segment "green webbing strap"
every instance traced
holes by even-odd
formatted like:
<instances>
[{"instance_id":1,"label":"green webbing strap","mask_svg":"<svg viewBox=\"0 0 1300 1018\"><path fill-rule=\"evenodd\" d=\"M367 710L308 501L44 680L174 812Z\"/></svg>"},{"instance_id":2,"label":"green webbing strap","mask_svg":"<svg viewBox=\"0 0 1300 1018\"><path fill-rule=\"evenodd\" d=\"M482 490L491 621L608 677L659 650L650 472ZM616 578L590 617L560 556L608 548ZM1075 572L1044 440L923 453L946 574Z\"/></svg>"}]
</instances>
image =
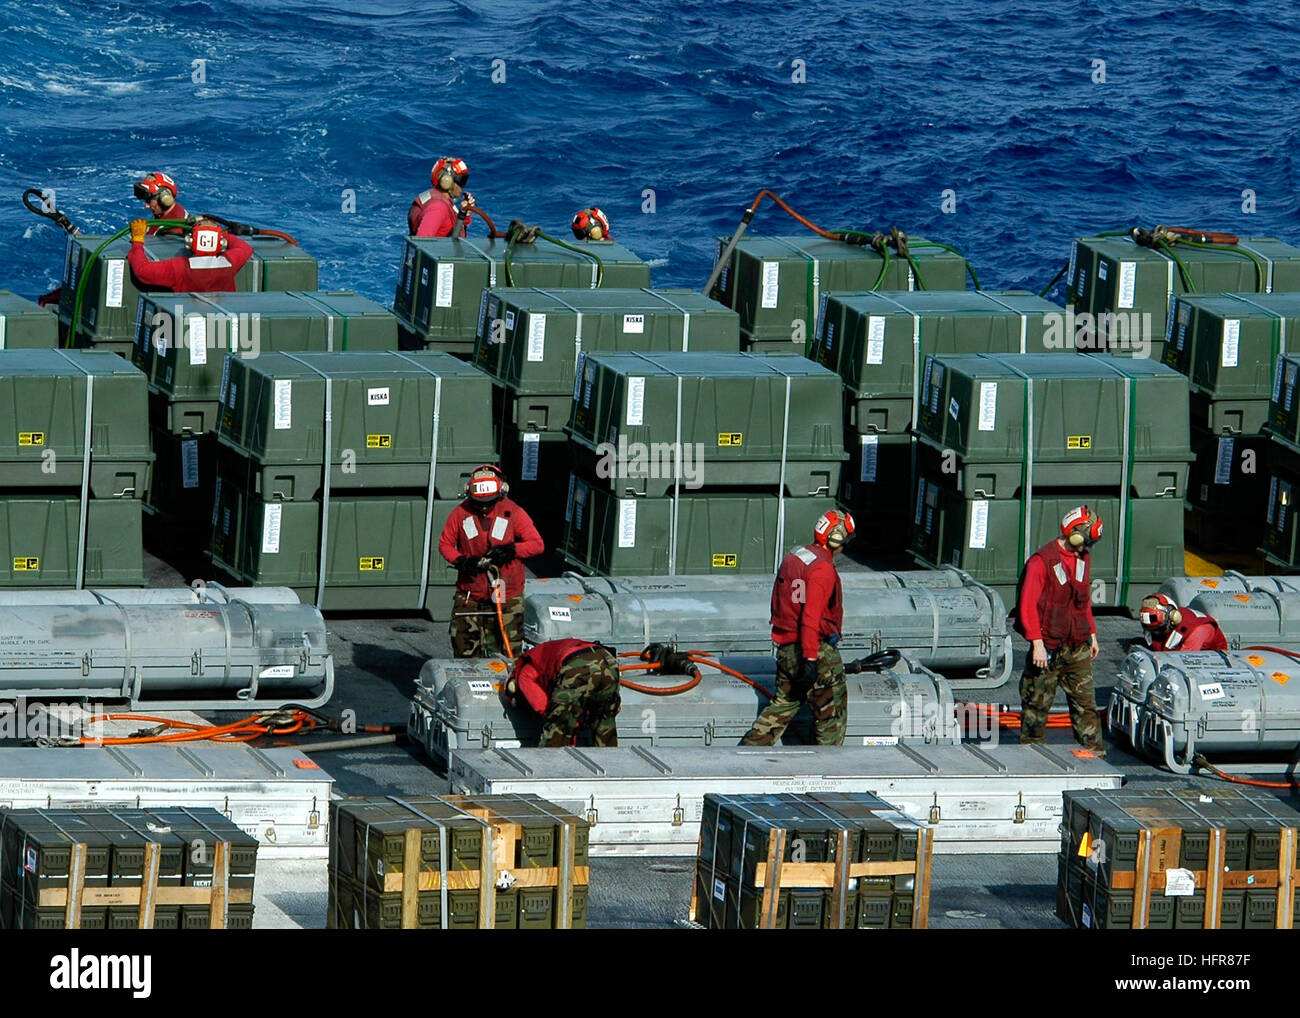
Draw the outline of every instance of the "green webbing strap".
<instances>
[{"instance_id":1,"label":"green webbing strap","mask_svg":"<svg viewBox=\"0 0 1300 1018\"><path fill-rule=\"evenodd\" d=\"M805 354L814 331L812 318L817 312L820 281L820 268L818 259L799 246L778 236L772 239L806 259L806 290L807 310L805 324Z\"/></svg>"},{"instance_id":2,"label":"green webbing strap","mask_svg":"<svg viewBox=\"0 0 1300 1018\"><path fill-rule=\"evenodd\" d=\"M1124 604L1128 585L1128 573L1131 556L1131 533L1126 523L1131 501L1129 481L1129 471L1134 455L1135 435L1131 424L1136 414L1136 388L1133 377L1129 372L1117 366L1114 358L1093 353L1086 355L1122 377L1124 381L1123 400L1123 460L1121 466L1121 488L1120 495L1117 575L1116 580L1116 606Z\"/></svg>"},{"instance_id":3,"label":"green webbing strap","mask_svg":"<svg viewBox=\"0 0 1300 1018\"><path fill-rule=\"evenodd\" d=\"M671 521L668 560L668 575L675 576L680 514L680 498L682 455L681 437L682 419L683 376L662 364L654 358L642 352L635 352L637 356L676 378L676 404L674 454L674 481L673 496L670 512Z\"/></svg>"},{"instance_id":4,"label":"green webbing strap","mask_svg":"<svg viewBox=\"0 0 1300 1018\"><path fill-rule=\"evenodd\" d=\"M792 376L781 368L776 362L772 361L767 365L785 378L785 397L783 415L782 445L778 489L778 513L776 539L774 547L774 572L779 571L784 551L785 511L785 491L792 384Z\"/></svg>"},{"instance_id":5,"label":"green webbing strap","mask_svg":"<svg viewBox=\"0 0 1300 1018\"><path fill-rule=\"evenodd\" d=\"M1023 392L1023 417L1025 433L1025 441L1023 463L1023 483L1021 505L1021 527L1019 555L1022 565L1032 553L1032 504L1033 478L1033 379L1014 365L993 356L994 361L1008 367L1025 381Z\"/></svg>"},{"instance_id":6,"label":"green webbing strap","mask_svg":"<svg viewBox=\"0 0 1300 1018\"><path fill-rule=\"evenodd\" d=\"M335 308L306 291L298 291L295 295L325 312L327 316L327 351L334 352L334 326L335 316L340 319L342 328L341 345L341 351L347 351L348 316L341 313Z\"/></svg>"},{"instance_id":7,"label":"green webbing strap","mask_svg":"<svg viewBox=\"0 0 1300 1018\"><path fill-rule=\"evenodd\" d=\"M317 586L315 603L318 609L322 607L327 570L328 533L332 456L332 377L291 352L284 355L324 378L323 463L323 476Z\"/></svg>"},{"instance_id":8,"label":"green webbing strap","mask_svg":"<svg viewBox=\"0 0 1300 1018\"><path fill-rule=\"evenodd\" d=\"M485 251L481 249L475 244L467 238L455 238L459 243L467 246L488 263L489 269L489 275L488 284L489 288L495 288L497 285L497 262ZM436 277L435 279L435 290L436 288Z\"/></svg>"},{"instance_id":9,"label":"green webbing strap","mask_svg":"<svg viewBox=\"0 0 1300 1018\"><path fill-rule=\"evenodd\" d=\"M1009 311L1020 319L1019 354L1027 354L1027 332L1028 314L1017 310L1011 305L999 299L995 294L985 292L983 296Z\"/></svg>"},{"instance_id":10,"label":"green webbing strap","mask_svg":"<svg viewBox=\"0 0 1300 1018\"><path fill-rule=\"evenodd\" d=\"M442 378L426 366L418 363L405 354L398 351L397 356L421 370L435 376L435 394L432 423L431 453L426 497L427 501L420 586L416 609L422 610L427 593L436 489L435 485L440 431L440 415L442 388Z\"/></svg>"},{"instance_id":11,"label":"green webbing strap","mask_svg":"<svg viewBox=\"0 0 1300 1018\"><path fill-rule=\"evenodd\" d=\"M576 315L574 345L574 359L575 381L577 377L577 366L582 353L582 332L583 312L551 291L535 288L534 292L549 297Z\"/></svg>"},{"instance_id":12,"label":"green webbing strap","mask_svg":"<svg viewBox=\"0 0 1300 1018\"><path fill-rule=\"evenodd\" d=\"M94 375L83 365L77 362L68 352L60 350L60 355L84 375L86 383L86 402L83 438L82 475L81 481L75 589L80 590L84 588L85 574L85 559L88 522L89 483L92 455L93 429L93 387Z\"/></svg>"},{"instance_id":13,"label":"green webbing strap","mask_svg":"<svg viewBox=\"0 0 1300 1018\"><path fill-rule=\"evenodd\" d=\"M914 433L918 425L919 412L919 386L921 359L920 354L921 330L921 316L897 301L878 292L876 296L897 307L913 318L913 372L911 429Z\"/></svg>"},{"instance_id":14,"label":"green webbing strap","mask_svg":"<svg viewBox=\"0 0 1300 1018\"><path fill-rule=\"evenodd\" d=\"M1270 354L1270 364L1277 366L1279 357L1287 354L1286 341L1286 316L1244 296L1237 294L1227 294L1229 298L1240 302L1261 311L1271 319ZM1270 281L1272 263L1270 261Z\"/></svg>"},{"instance_id":15,"label":"green webbing strap","mask_svg":"<svg viewBox=\"0 0 1300 1018\"><path fill-rule=\"evenodd\" d=\"M689 352L690 312L661 293L644 287L641 292L662 301L683 314L682 352Z\"/></svg>"}]
</instances>

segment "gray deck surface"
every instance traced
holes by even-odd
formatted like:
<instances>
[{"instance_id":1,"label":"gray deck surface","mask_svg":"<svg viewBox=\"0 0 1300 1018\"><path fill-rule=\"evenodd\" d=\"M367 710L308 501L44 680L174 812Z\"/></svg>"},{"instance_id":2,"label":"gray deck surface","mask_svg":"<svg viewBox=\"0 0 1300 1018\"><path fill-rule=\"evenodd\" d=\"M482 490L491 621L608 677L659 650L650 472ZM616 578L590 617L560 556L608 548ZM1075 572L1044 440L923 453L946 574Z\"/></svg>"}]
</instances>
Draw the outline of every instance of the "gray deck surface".
<instances>
[{"instance_id":1,"label":"gray deck surface","mask_svg":"<svg viewBox=\"0 0 1300 1018\"><path fill-rule=\"evenodd\" d=\"M406 723L408 703L419 669L428 658L450 656L446 624L410 617L380 616L365 618L327 617L337 676L336 692L327 712L354 711L359 724ZM1055 914L1056 856L1033 855L939 855L933 859L930 925L934 928L1061 928ZM687 915L692 886L692 861L681 858L594 858L588 925L606 928L667 928ZM445 778L434 771L421 750L413 746L391 745L323 753L317 759L336 781L336 792L345 795L440 793L448 790ZM1137 623L1120 614L1097 617L1101 654L1094 669L1099 700L1104 707L1126 644L1139 633ZM1125 772L1131 784L1220 787L1223 783L1211 778L1185 778L1167 773L1114 747L1107 760ZM1010 681L1000 689L973 691L969 698L1018 708L1018 679L1027 645L1017 637L1016 664ZM324 908L319 893L304 898L287 889L280 903L299 922L315 907ZM147 561L151 586L169 586L189 581L151 556ZM1071 744L1069 730L1052 730L1049 742ZM841 564L846 570L863 568L850 560ZM1064 697L1058 696L1056 710L1065 710Z\"/></svg>"}]
</instances>

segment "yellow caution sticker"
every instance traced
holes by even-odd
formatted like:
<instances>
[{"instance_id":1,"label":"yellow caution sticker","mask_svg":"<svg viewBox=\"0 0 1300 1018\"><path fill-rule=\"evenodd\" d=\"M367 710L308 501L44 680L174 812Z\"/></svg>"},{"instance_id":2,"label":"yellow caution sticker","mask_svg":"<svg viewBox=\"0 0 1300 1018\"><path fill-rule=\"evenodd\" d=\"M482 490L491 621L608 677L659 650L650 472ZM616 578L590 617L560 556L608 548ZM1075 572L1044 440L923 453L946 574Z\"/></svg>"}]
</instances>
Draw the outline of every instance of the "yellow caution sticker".
<instances>
[{"instance_id":1,"label":"yellow caution sticker","mask_svg":"<svg viewBox=\"0 0 1300 1018\"><path fill-rule=\"evenodd\" d=\"M1200 585L1214 589L1218 587L1220 581L1212 578L1201 578Z\"/></svg>"},{"instance_id":2,"label":"yellow caution sticker","mask_svg":"<svg viewBox=\"0 0 1300 1018\"><path fill-rule=\"evenodd\" d=\"M43 446L45 443L45 432L18 432L18 446Z\"/></svg>"},{"instance_id":3,"label":"yellow caution sticker","mask_svg":"<svg viewBox=\"0 0 1300 1018\"><path fill-rule=\"evenodd\" d=\"M1258 655L1252 654L1245 657L1246 661L1257 668L1264 663L1264 658Z\"/></svg>"},{"instance_id":4,"label":"yellow caution sticker","mask_svg":"<svg viewBox=\"0 0 1300 1018\"><path fill-rule=\"evenodd\" d=\"M231 429L233 422L233 415L228 409L222 413L222 427L226 429Z\"/></svg>"},{"instance_id":5,"label":"yellow caution sticker","mask_svg":"<svg viewBox=\"0 0 1300 1018\"><path fill-rule=\"evenodd\" d=\"M574 603L579 603L584 599L584 595L579 595L571 594L566 597Z\"/></svg>"},{"instance_id":6,"label":"yellow caution sticker","mask_svg":"<svg viewBox=\"0 0 1300 1018\"><path fill-rule=\"evenodd\" d=\"M487 668L498 673L503 673L506 671L507 667L504 662L495 660L487 662Z\"/></svg>"},{"instance_id":7,"label":"yellow caution sticker","mask_svg":"<svg viewBox=\"0 0 1300 1018\"><path fill-rule=\"evenodd\" d=\"M712 554L712 567L717 568L733 568L738 567L738 555L734 554Z\"/></svg>"},{"instance_id":8,"label":"yellow caution sticker","mask_svg":"<svg viewBox=\"0 0 1300 1018\"><path fill-rule=\"evenodd\" d=\"M1237 600L1242 603L1248 603L1251 599L1251 595L1245 594L1236 594L1232 596Z\"/></svg>"},{"instance_id":9,"label":"yellow caution sticker","mask_svg":"<svg viewBox=\"0 0 1300 1018\"><path fill-rule=\"evenodd\" d=\"M1067 448L1071 450L1086 450L1091 448L1092 435L1071 435L1067 437Z\"/></svg>"},{"instance_id":10,"label":"yellow caution sticker","mask_svg":"<svg viewBox=\"0 0 1300 1018\"><path fill-rule=\"evenodd\" d=\"M718 433L717 445L720 447L737 447L743 445L743 433Z\"/></svg>"},{"instance_id":11,"label":"yellow caution sticker","mask_svg":"<svg viewBox=\"0 0 1300 1018\"><path fill-rule=\"evenodd\" d=\"M384 448L392 448L392 436L388 434L368 434L366 437L366 446L369 449Z\"/></svg>"},{"instance_id":12,"label":"yellow caution sticker","mask_svg":"<svg viewBox=\"0 0 1300 1018\"><path fill-rule=\"evenodd\" d=\"M381 556L368 556L359 558L359 571L383 571L385 568L385 559Z\"/></svg>"},{"instance_id":13,"label":"yellow caution sticker","mask_svg":"<svg viewBox=\"0 0 1300 1018\"><path fill-rule=\"evenodd\" d=\"M1078 857L1088 857L1091 851L1091 842L1090 833L1085 831L1082 837L1077 853Z\"/></svg>"},{"instance_id":14,"label":"yellow caution sticker","mask_svg":"<svg viewBox=\"0 0 1300 1018\"><path fill-rule=\"evenodd\" d=\"M39 571L40 567L40 561L39 557L14 557L13 562L13 571Z\"/></svg>"},{"instance_id":15,"label":"yellow caution sticker","mask_svg":"<svg viewBox=\"0 0 1300 1018\"><path fill-rule=\"evenodd\" d=\"M1275 672L1270 676L1273 680L1281 685L1285 685L1291 677L1288 673L1280 672Z\"/></svg>"}]
</instances>

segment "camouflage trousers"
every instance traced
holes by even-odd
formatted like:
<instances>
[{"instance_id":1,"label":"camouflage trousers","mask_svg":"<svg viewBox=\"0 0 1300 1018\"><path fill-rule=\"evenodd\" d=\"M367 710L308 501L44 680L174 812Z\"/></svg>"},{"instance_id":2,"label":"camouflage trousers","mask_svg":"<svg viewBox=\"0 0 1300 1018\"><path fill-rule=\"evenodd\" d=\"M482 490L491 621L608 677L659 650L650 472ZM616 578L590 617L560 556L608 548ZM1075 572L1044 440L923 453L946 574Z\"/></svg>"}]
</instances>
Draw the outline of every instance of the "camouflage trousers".
<instances>
[{"instance_id":1,"label":"camouflage trousers","mask_svg":"<svg viewBox=\"0 0 1300 1018\"><path fill-rule=\"evenodd\" d=\"M543 747L560 747L572 744L579 728L586 723L590 724L595 747L617 746L616 719L621 707L617 660L606 650L596 647L574 654L563 665L551 688L548 706L538 744Z\"/></svg>"},{"instance_id":2,"label":"camouflage trousers","mask_svg":"<svg viewBox=\"0 0 1300 1018\"><path fill-rule=\"evenodd\" d=\"M805 694L795 692L793 682L797 675L802 656L798 641L777 647L776 695L763 710L740 745L759 746L774 746L805 702L810 706L814 722L816 745L844 745L847 725L847 687L842 661L836 648L825 642L820 644L817 665L817 679Z\"/></svg>"},{"instance_id":3,"label":"camouflage trousers","mask_svg":"<svg viewBox=\"0 0 1300 1018\"><path fill-rule=\"evenodd\" d=\"M449 632L454 658L473 658L507 654L503 643L501 621L504 625L512 654L518 655L522 648L524 616L523 594L507 600L502 606L502 620L498 620L495 603L490 600L473 600L463 591L455 591Z\"/></svg>"},{"instance_id":4,"label":"camouflage trousers","mask_svg":"<svg viewBox=\"0 0 1300 1018\"><path fill-rule=\"evenodd\" d=\"M1076 647L1061 646L1056 652L1049 652L1049 663L1047 669L1038 669L1029 661L1019 683L1022 706L1020 743L1044 742L1048 716L1059 686L1066 693L1075 741L1093 751L1104 754L1105 750L1096 702L1090 645L1085 643Z\"/></svg>"}]
</instances>

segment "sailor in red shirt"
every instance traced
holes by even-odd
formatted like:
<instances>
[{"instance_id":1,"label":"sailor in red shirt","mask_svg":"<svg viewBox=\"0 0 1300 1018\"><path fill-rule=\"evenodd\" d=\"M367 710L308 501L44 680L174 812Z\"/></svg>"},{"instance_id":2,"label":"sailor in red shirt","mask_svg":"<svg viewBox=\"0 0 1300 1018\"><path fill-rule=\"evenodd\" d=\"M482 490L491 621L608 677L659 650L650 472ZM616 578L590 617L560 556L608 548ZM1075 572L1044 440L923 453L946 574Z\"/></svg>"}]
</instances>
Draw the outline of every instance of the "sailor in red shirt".
<instances>
[{"instance_id":1,"label":"sailor in red shirt","mask_svg":"<svg viewBox=\"0 0 1300 1018\"><path fill-rule=\"evenodd\" d=\"M1147 644L1153 651L1228 651L1227 638L1214 618L1186 607L1180 607L1167 595L1156 593L1143 599L1140 606L1139 617Z\"/></svg>"},{"instance_id":2,"label":"sailor in red shirt","mask_svg":"<svg viewBox=\"0 0 1300 1018\"><path fill-rule=\"evenodd\" d=\"M786 554L775 579L771 602L772 641L776 646L776 695L759 715L741 745L774 746L805 701L811 706L817 745L843 745L847 719L847 691L844 668L837 649L843 620L842 589L834 559L854 533L856 523L848 512L828 511L821 516L814 527L814 542Z\"/></svg>"},{"instance_id":3,"label":"sailor in red shirt","mask_svg":"<svg viewBox=\"0 0 1300 1018\"><path fill-rule=\"evenodd\" d=\"M136 219L130 225L131 245L127 259L134 276L143 289L177 292L232 292L236 290L236 275L253 254L251 246L237 236L230 235L217 225L199 220L191 229L188 244L191 254L151 262L145 250L146 220Z\"/></svg>"},{"instance_id":4,"label":"sailor in red shirt","mask_svg":"<svg viewBox=\"0 0 1300 1018\"><path fill-rule=\"evenodd\" d=\"M480 657L495 654L510 656L522 646L525 569L522 561L545 551L542 539L527 512L507 497L509 487L501 470L494 465L484 465L474 469L464 489L465 500L453 510L440 537L439 550L444 559L459 570L449 631L455 657Z\"/></svg>"},{"instance_id":5,"label":"sailor in red shirt","mask_svg":"<svg viewBox=\"0 0 1300 1018\"><path fill-rule=\"evenodd\" d=\"M1102 535L1102 520L1083 505L1067 512L1061 522L1061 536L1029 556L1022 575L1017 600L1016 630L1031 643L1031 653L1019 685L1022 703L1020 743L1044 742L1047 719L1059 685L1066 693L1075 741L1102 756L1106 754L1095 700L1092 661L1100 651L1091 609L1090 548Z\"/></svg>"},{"instance_id":6,"label":"sailor in red shirt","mask_svg":"<svg viewBox=\"0 0 1300 1018\"><path fill-rule=\"evenodd\" d=\"M570 227L574 235L578 240L601 241L613 241L608 220L604 213L595 206L583 209L576 213Z\"/></svg>"},{"instance_id":7,"label":"sailor in red shirt","mask_svg":"<svg viewBox=\"0 0 1300 1018\"><path fill-rule=\"evenodd\" d=\"M585 719L591 721L593 741L597 747L617 746L616 718L621 706L617 659L611 650L598 644L576 639L563 639L545 642L520 655L504 688L506 698L513 704L521 697L534 711L545 718L538 745L544 747L560 747L574 744L576 734Z\"/></svg>"},{"instance_id":8,"label":"sailor in red shirt","mask_svg":"<svg viewBox=\"0 0 1300 1018\"><path fill-rule=\"evenodd\" d=\"M148 174L134 185L134 196L144 202L153 219L169 219L184 220L189 216L186 210L177 200L178 187L174 179L165 173L154 172ZM159 231L160 227L149 227L146 235L153 235ZM163 233L179 232L163 227Z\"/></svg>"},{"instance_id":9,"label":"sailor in red shirt","mask_svg":"<svg viewBox=\"0 0 1300 1018\"><path fill-rule=\"evenodd\" d=\"M420 194L414 199L408 212L409 231L412 236L429 237L465 236L475 201L472 195L463 191L469 175L467 164L461 158L441 157L431 170L432 188ZM458 211L454 203L463 194L460 210L467 214L457 230Z\"/></svg>"}]
</instances>

